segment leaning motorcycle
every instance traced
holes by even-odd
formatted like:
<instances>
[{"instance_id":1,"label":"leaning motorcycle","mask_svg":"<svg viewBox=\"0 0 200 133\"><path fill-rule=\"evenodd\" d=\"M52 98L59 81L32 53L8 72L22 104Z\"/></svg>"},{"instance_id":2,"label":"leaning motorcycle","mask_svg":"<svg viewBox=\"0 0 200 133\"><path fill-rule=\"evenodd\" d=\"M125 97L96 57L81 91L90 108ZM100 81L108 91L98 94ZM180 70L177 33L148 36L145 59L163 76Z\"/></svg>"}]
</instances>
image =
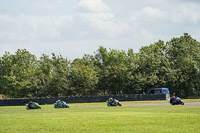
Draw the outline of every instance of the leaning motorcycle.
<instances>
[{"instance_id":1,"label":"leaning motorcycle","mask_svg":"<svg viewBox=\"0 0 200 133\"><path fill-rule=\"evenodd\" d=\"M54 103L54 108L69 108L69 106L65 103L67 102L61 102L59 103Z\"/></svg>"},{"instance_id":2,"label":"leaning motorcycle","mask_svg":"<svg viewBox=\"0 0 200 133\"><path fill-rule=\"evenodd\" d=\"M108 100L107 103L108 108L110 106L122 106L122 104L120 104L120 102L116 99L115 99L112 101Z\"/></svg>"},{"instance_id":3,"label":"leaning motorcycle","mask_svg":"<svg viewBox=\"0 0 200 133\"><path fill-rule=\"evenodd\" d=\"M171 97L170 100L170 104L173 105L184 105L184 102L180 99L182 98L177 97L175 98Z\"/></svg>"},{"instance_id":4,"label":"leaning motorcycle","mask_svg":"<svg viewBox=\"0 0 200 133\"><path fill-rule=\"evenodd\" d=\"M25 103L26 107L27 110L32 109L41 109L41 108L38 103L34 102L31 104L26 104Z\"/></svg>"}]
</instances>

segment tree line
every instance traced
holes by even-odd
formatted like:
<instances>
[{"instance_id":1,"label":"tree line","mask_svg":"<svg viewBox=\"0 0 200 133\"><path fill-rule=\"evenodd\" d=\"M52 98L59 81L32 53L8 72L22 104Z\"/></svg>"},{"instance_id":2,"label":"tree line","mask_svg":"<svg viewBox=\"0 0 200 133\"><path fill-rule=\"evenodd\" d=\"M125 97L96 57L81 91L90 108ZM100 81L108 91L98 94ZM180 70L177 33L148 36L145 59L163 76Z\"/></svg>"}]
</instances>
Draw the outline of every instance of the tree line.
<instances>
[{"instance_id":1,"label":"tree line","mask_svg":"<svg viewBox=\"0 0 200 133\"><path fill-rule=\"evenodd\" d=\"M71 61L61 55L55 55L54 53L50 56L44 54L38 59L32 54L25 49L18 49L14 55L6 51L0 59L0 94L4 94L8 97L41 97L64 96L91 95L120 94L141 94L145 89L163 87L169 88L170 92L182 97L198 97L200 93L200 43L186 33L184 35L178 38L172 38L170 41L166 42L160 40L148 46L141 47L138 53L134 53L133 49L129 49L128 51L112 49L107 49L101 46L95 51L93 55L86 54L81 58L77 58Z\"/></svg>"}]
</instances>

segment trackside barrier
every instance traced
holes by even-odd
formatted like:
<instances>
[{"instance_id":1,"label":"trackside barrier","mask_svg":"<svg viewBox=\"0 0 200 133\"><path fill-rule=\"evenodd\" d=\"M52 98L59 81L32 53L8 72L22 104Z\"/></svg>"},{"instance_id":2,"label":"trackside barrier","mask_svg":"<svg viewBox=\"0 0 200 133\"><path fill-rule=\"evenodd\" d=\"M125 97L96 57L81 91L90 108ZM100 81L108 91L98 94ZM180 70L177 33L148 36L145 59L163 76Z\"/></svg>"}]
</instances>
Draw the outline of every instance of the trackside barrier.
<instances>
[{"instance_id":1,"label":"trackside barrier","mask_svg":"<svg viewBox=\"0 0 200 133\"><path fill-rule=\"evenodd\" d=\"M38 98L20 98L4 99L0 99L0 106L11 106L24 105L30 101L34 101L39 103L41 105L47 104L51 104L55 102L55 101L59 99L62 100L66 101L68 103L80 103L97 102L104 102L110 98L111 97L119 100L120 101L137 101L154 100L168 100L169 96L169 94L162 94L152 95L134 94L122 94L118 95L114 95L98 96L77 96L59 97L54 97L46 98L42 97Z\"/></svg>"}]
</instances>

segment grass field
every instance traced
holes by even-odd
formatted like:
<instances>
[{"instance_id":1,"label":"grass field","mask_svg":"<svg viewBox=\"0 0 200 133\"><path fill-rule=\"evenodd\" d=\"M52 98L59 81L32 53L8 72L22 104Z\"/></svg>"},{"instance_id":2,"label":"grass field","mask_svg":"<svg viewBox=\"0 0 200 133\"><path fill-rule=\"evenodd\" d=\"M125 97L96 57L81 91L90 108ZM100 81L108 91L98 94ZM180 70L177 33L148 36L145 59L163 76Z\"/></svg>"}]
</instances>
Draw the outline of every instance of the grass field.
<instances>
[{"instance_id":1,"label":"grass field","mask_svg":"<svg viewBox=\"0 0 200 133\"><path fill-rule=\"evenodd\" d=\"M200 133L200 105L169 106L134 106L112 107L105 107L105 103L79 103L75 104L68 104L72 108L62 109L54 109L52 105L41 105L42 109L40 110L25 110L25 106L6 106L0 107L0 133L28 133L26 132L45 133L51 132L55 133L58 132L69 133L67 132L77 133L81 132L84 133L98 133L113 132L111 133L119 132L124 133L128 132L133 133L168 133L172 132L181 133ZM144 104L151 103L167 103L167 101L146 101L144 102L120 102L124 105ZM184 100L184 102L199 102L199 98L198 100Z\"/></svg>"}]
</instances>

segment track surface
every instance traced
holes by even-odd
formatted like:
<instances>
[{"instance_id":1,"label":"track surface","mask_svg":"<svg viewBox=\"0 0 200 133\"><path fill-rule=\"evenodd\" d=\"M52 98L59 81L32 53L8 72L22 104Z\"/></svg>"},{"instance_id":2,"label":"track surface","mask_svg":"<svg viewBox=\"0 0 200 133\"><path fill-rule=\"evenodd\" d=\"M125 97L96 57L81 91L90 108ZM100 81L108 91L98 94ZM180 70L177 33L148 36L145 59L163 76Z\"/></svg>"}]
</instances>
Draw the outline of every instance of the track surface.
<instances>
[{"instance_id":1,"label":"track surface","mask_svg":"<svg viewBox=\"0 0 200 133\"><path fill-rule=\"evenodd\" d=\"M157 103L153 104L151 103L149 104L131 104L127 105L129 104L125 105L121 105L125 107L130 106L173 106L169 103ZM108 107L106 105L104 106L84 106L80 107L82 106L78 107L71 107L74 108L84 108L97 107ZM185 105L200 105L200 102L195 102L193 103L185 103ZM176 105L174 106L178 106L180 105Z\"/></svg>"},{"instance_id":2,"label":"track surface","mask_svg":"<svg viewBox=\"0 0 200 133\"><path fill-rule=\"evenodd\" d=\"M154 104L150 103L148 104L128 104L130 105L126 104L128 105L124 105L121 107L135 106L173 106L168 103L156 103ZM70 108L93 108L104 107L108 107L105 105L103 106L86 106L72 107ZM22 110L26 110L24 106L24 109L6 109L0 110L0 112L3 111L13 111ZM200 105L200 102L194 102L192 103L185 103L185 105ZM53 107L51 108L44 108L47 109L53 109ZM180 105L174 105L177 106L182 106Z\"/></svg>"},{"instance_id":3,"label":"track surface","mask_svg":"<svg viewBox=\"0 0 200 133\"><path fill-rule=\"evenodd\" d=\"M159 103L161 104L157 103L155 104L140 104L126 105L123 106L159 106L170 105L172 104L166 103ZM193 103L185 103L185 105L200 105L200 102L195 102Z\"/></svg>"}]
</instances>

